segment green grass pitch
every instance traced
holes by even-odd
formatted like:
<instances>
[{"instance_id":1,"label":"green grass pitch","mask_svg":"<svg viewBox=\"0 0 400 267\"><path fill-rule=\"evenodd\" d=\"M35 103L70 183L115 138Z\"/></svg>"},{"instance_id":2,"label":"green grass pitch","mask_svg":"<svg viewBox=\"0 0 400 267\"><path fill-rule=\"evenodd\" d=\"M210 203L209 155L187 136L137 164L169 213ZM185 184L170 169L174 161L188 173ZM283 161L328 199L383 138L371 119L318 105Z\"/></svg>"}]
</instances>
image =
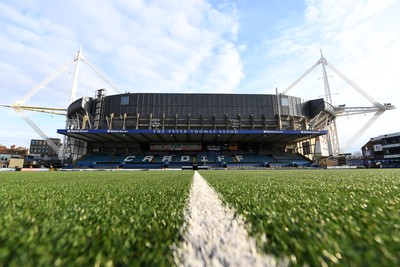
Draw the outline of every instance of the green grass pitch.
<instances>
[{"instance_id":1,"label":"green grass pitch","mask_svg":"<svg viewBox=\"0 0 400 267\"><path fill-rule=\"evenodd\" d=\"M160 266L171 265L173 261L170 246L180 238L179 232L183 221L182 211L190 189L192 173L186 172L89 172L71 173L50 172L46 173L0 173L0 266L145 266L156 265Z\"/></svg>"},{"instance_id":2,"label":"green grass pitch","mask_svg":"<svg viewBox=\"0 0 400 267\"><path fill-rule=\"evenodd\" d=\"M219 173L215 172L200 172L222 196L224 200L245 218L250 234L258 238L258 244L264 252L280 257L288 257L292 265L329 266L333 265L346 266L400 266L400 170L380 169L376 170L328 170L286 171L248 171Z\"/></svg>"},{"instance_id":3,"label":"green grass pitch","mask_svg":"<svg viewBox=\"0 0 400 267\"><path fill-rule=\"evenodd\" d=\"M180 231L184 222L183 211L189 195L193 171L161 171L107 172L96 172L0 173L0 266L173 266L172 245L183 240ZM260 250L280 258L288 258L291 265L300 266L307 264L311 266L400 266L400 169L372 170L277 170L255 171L204 171L200 172L226 203L244 217L248 232L256 237Z\"/></svg>"}]
</instances>

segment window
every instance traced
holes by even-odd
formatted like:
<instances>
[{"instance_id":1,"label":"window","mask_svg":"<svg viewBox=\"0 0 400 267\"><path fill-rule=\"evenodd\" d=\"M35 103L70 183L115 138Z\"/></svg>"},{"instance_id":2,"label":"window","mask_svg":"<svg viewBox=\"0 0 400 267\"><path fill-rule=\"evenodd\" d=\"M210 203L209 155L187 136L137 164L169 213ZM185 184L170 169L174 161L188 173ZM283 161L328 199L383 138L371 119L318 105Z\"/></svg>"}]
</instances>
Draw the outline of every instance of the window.
<instances>
[{"instance_id":1,"label":"window","mask_svg":"<svg viewBox=\"0 0 400 267\"><path fill-rule=\"evenodd\" d=\"M286 96L281 95L281 105L284 106L288 106L289 105L288 101L288 97Z\"/></svg>"},{"instance_id":2,"label":"window","mask_svg":"<svg viewBox=\"0 0 400 267\"><path fill-rule=\"evenodd\" d=\"M310 142L308 141L302 143L303 150L303 154L307 155L311 154L310 147Z\"/></svg>"},{"instance_id":3,"label":"window","mask_svg":"<svg viewBox=\"0 0 400 267\"><path fill-rule=\"evenodd\" d=\"M129 103L129 96L121 96L121 100L120 105L128 105Z\"/></svg>"}]
</instances>

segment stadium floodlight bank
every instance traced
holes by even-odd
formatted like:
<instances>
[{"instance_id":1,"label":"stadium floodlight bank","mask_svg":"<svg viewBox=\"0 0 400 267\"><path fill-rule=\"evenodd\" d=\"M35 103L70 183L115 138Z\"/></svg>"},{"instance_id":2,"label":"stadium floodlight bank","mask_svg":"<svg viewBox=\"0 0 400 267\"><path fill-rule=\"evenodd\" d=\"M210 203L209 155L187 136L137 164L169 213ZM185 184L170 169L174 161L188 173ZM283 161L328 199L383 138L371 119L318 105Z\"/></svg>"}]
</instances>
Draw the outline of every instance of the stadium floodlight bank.
<instances>
[{"instance_id":1,"label":"stadium floodlight bank","mask_svg":"<svg viewBox=\"0 0 400 267\"><path fill-rule=\"evenodd\" d=\"M316 151L316 137L322 140L327 133L324 126L335 119L334 107L322 99L307 101L298 97L279 94L234 94L160 93L128 93L106 96L106 89L99 89L93 97L83 97L71 103L67 110L68 123L66 129L60 129L56 132L67 136L70 159L76 160L86 155L103 154L118 156L134 156L139 161L147 162L153 157L151 161L170 162L176 156L184 157L186 162L189 156L189 163L195 163L204 157L220 159L222 156L233 157L233 162L240 162L244 155L257 156L288 153L311 159L323 150ZM201 161L202 165L208 161Z\"/></svg>"}]
</instances>

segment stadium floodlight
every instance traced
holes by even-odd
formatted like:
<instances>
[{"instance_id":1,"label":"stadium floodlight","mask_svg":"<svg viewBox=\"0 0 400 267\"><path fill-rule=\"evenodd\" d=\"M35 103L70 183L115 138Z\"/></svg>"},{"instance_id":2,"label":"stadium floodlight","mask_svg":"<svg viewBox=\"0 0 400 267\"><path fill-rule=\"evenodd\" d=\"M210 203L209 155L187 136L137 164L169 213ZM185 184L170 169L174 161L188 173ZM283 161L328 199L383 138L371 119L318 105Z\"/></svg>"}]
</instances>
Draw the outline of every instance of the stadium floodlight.
<instances>
[{"instance_id":1,"label":"stadium floodlight","mask_svg":"<svg viewBox=\"0 0 400 267\"><path fill-rule=\"evenodd\" d=\"M150 127L154 129L157 129L161 126L160 119L151 119L150 122Z\"/></svg>"},{"instance_id":2,"label":"stadium floodlight","mask_svg":"<svg viewBox=\"0 0 400 267\"><path fill-rule=\"evenodd\" d=\"M240 122L240 120L236 119L231 119L229 120L230 124L230 128L231 127L236 130L239 126Z\"/></svg>"}]
</instances>

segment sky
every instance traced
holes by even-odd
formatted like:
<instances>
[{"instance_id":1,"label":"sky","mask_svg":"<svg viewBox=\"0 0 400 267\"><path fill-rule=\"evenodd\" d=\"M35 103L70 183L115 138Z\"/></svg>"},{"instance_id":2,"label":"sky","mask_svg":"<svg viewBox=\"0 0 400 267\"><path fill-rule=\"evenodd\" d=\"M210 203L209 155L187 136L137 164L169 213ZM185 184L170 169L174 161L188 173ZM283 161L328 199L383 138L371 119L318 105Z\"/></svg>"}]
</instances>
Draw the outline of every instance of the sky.
<instances>
[{"instance_id":1,"label":"sky","mask_svg":"<svg viewBox=\"0 0 400 267\"><path fill-rule=\"evenodd\" d=\"M85 64L81 64L77 96L94 96L96 89L106 88L109 95L121 92L218 93L275 94L276 90L282 92L315 63L321 58L321 51L326 59L379 103L389 103L400 106L400 80L398 70L400 59L400 1L392 0L204 0L84 0L57 1L43 0L0 0L0 104L12 104L22 100L24 105L65 108L69 105L74 67L71 63L62 73L30 97L24 97L36 86L67 63L72 62L81 45L85 60L96 67L103 75L117 87L118 92L97 75ZM0 145L29 147L30 139L42 139L13 109L1 107ZM345 152L357 152L372 137L390 133L400 132L400 108L386 112L355 142ZM333 104L359 107L372 106L370 102L328 68L328 74ZM318 67L286 94L310 100L323 97L324 92L321 67ZM65 127L65 117L55 115L24 112L48 137L62 138L56 131ZM337 118L339 143L342 147L370 118L372 114Z\"/></svg>"}]
</instances>

